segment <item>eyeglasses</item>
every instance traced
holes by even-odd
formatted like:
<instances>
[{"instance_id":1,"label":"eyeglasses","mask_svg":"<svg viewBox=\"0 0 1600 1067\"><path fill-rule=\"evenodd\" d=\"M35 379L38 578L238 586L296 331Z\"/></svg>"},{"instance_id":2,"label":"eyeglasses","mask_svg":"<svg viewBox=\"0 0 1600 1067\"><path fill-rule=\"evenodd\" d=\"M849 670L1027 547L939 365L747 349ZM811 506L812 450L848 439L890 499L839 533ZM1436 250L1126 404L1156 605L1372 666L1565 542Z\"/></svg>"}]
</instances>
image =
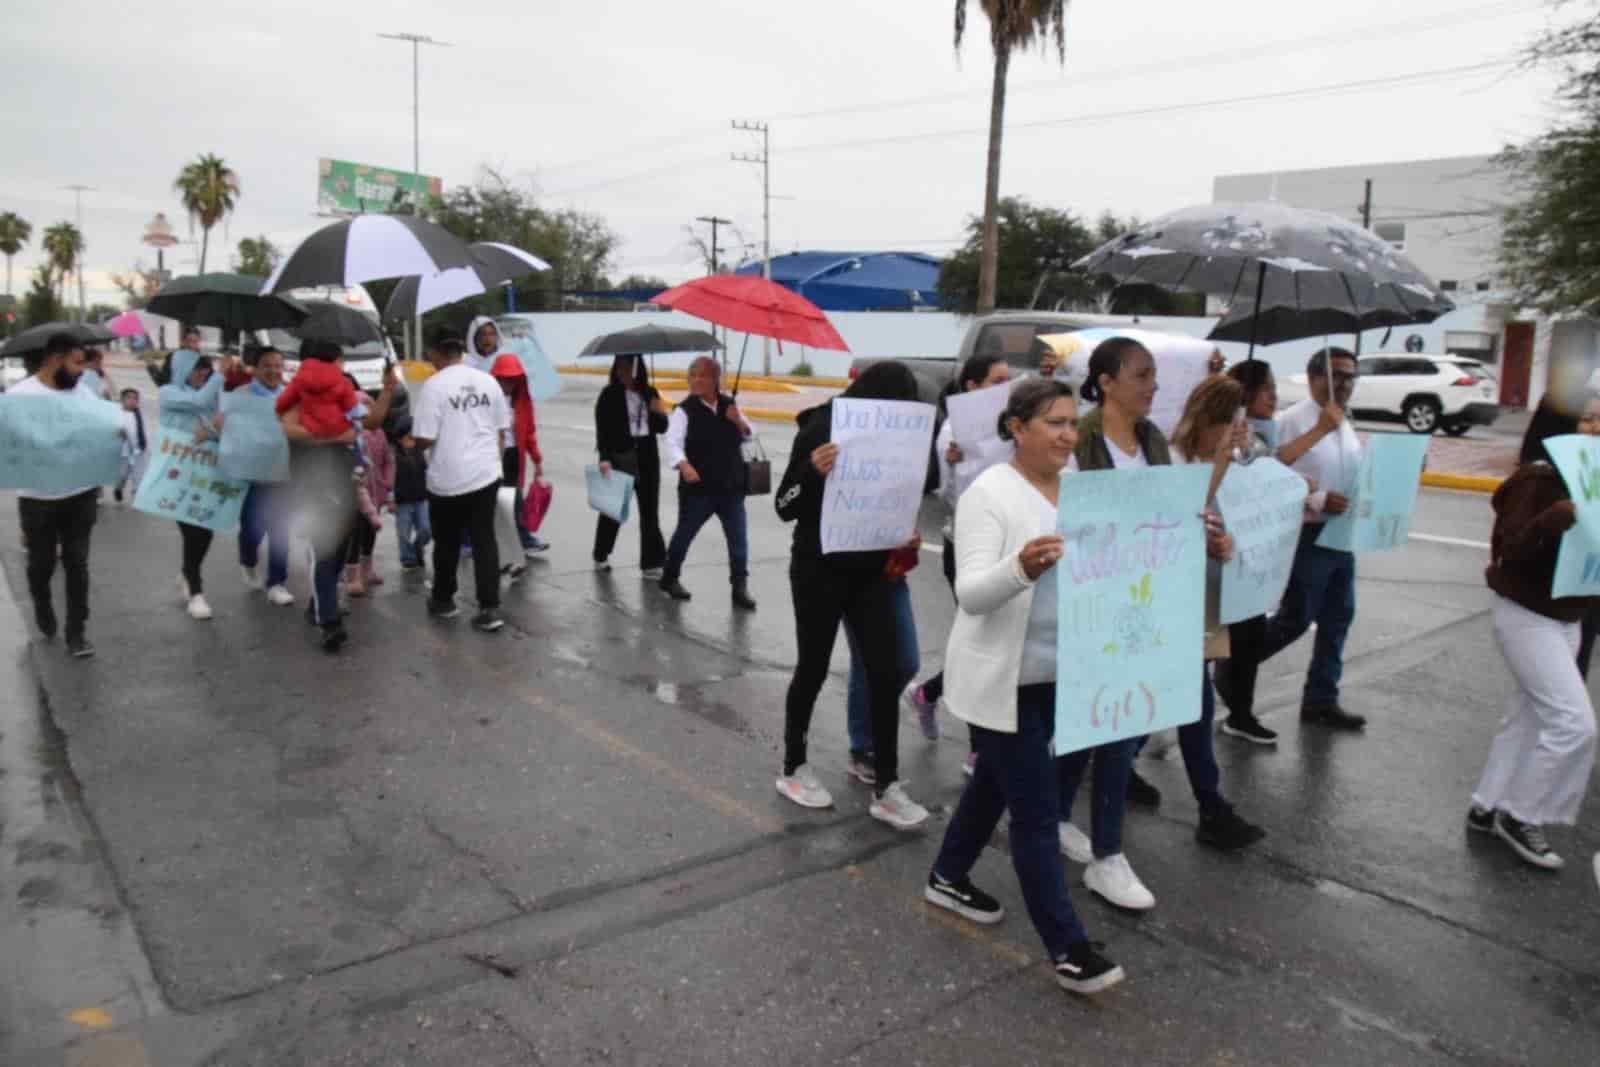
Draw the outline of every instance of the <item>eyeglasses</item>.
<instances>
[{"instance_id":1,"label":"eyeglasses","mask_svg":"<svg viewBox=\"0 0 1600 1067\"><path fill-rule=\"evenodd\" d=\"M1355 372L1345 372L1333 371L1332 378L1336 385L1347 385L1352 384L1359 378L1359 373Z\"/></svg>"}]
</instances>

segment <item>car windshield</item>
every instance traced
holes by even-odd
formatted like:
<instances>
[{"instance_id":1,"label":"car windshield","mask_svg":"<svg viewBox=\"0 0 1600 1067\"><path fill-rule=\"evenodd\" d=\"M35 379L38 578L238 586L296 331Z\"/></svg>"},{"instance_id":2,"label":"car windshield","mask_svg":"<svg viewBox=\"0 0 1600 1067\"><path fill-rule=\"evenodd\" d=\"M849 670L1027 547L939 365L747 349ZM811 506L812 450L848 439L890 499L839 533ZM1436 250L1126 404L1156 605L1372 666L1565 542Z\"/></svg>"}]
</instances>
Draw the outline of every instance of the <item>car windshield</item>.
<instances>
[{"instance_id":1,"label":"car windshield","mask_svg":"<svg viewBox=\"0 0 1600 1067\"><path fill-rule=\"evenodd\" d=\"M992 323L984 326L974 346L974 354L981 355L995 354L1003 357L1008 364L1018 369L1037 369L1046 346L1036 339L1041 336L1075 332L1081 328L1076 325L1022 321Z\"/></svg>"},{"instance_id":2,"label":"car windshield","mask_svg":"<svg viewBox=\"0 0 1600 1067\"><path fill-rule=\"evenodd\" d=\"M383 343L376 341L368 341L358 345L344 347L346 360L385 359L388 353ZM271 345L283 352L286 358L297 359L299 355L301 340L285 331L278 329L269 329L268 334Z\"/></svg>"}]
</instances>

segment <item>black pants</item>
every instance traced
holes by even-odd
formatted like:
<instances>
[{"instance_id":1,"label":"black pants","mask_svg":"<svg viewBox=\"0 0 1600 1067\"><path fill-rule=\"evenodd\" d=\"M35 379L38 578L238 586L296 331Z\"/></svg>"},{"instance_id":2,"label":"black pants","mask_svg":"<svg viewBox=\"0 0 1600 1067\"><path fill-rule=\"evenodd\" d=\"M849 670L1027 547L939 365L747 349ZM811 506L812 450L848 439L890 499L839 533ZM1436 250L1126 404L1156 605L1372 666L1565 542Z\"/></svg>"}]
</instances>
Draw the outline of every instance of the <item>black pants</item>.
<instances>
[{"instance_id":1,"label":"black pants","mask_svg":"<svg viewBox=\"0 0 1600 1067\"><path fill-rule=\"evenodd\" d=\"M955 588L956 562L954 541L953 535L945 537L942 556L943 572L953 593ZM944 682L943 669L922 684L923 695L928 702L936 704L942 696Z\"/></svg>"},{"instance_id":2,"label":"black pants","mask_svg":"<svg viewBox=\"0 0 1600 1067\"><path fill-rule=\"evenodd\" d=\"M458 586L457 572L464 535L471 535L478 607L480 611L497 608L499 604L499 558L495 527L495 511L499 482L495 481L478 490L457 496L429 495L429 515L434 537L434 571L432 599L437 605L453 602Z\"/></svg>"},{"instance_id":3,"label":"black pants","mask_svg":"<svg viewBox=\"0 0 1600 1067\"><path fill-rule=\"evenodd\" d=\"M1582 677L1587 680L1589 665L1597 633L1600 629L1600 607L1593 609L1581 620L1580 643L1577 655L1577 663Z\"/></svg>"},{"instance_id":4,"label":"black pants","mask_svg":"<svg viewBox=\"0 0 1600 1067\"><path fill-rule=\"evenodd\" d=\"M214 538L214 531L204 527L178 522L182 547L181 572L188 584L190 596L194 596L202 594L202 571L203 563Z\"/></svg>"},{"instance_id":5,"label":"black pants","mask_svg":"<svg viewBox=\"0 0 1600 1067\"><path fill-rule=\"evenodd\" d=\"M92 531L97 515L97 490L89 490L74 496L55 500L19 498L18 509L26 556L26 574L38 626L43 633L54 635L57 623L52 600L51 585L58 554L64 571L67 618L66 635L69 639L82 637L88 617L88 561Z\"/></svg>"},{"instance_id":6,"label":"black pants","mask_svg":"<svg viewBox=\"0 0 1600 1067\"><path fill-rule=\"evenodd\" d=\"M634 439L638 468L634 481L641 546L640 567L649 569L662 567L666 561L667 547L660 527L659 514L661 476L658 447L654 435ZM597 520L592 559L599 563L607 560L614 548L621 526L606 515L600 515Z\"/></svg>"},{"instance_id":7,"label":"black pants","mask_svg":"<svg viewBox=\"0 0 1600 1067\"><path fill-rule=\"evenodd\" d=\"M350 540L350 544L347 560L348 564L359 564L365 559L369 559L373 556L380 531L379 527L375 526L363 515L358 514Z\"/></svg>"},{"instance_id":8,"label":"black pants","mask_svg":"<svg viewBox=\"0 0 1600 1067\"><path fill-rule=\"evenodd\" d=\"M807 760L807 736L817 696L826 678L840 622L846 619L857 636L869 687L871 731L875 758L876 788L881 792L897 779L898 713L898 674L894 606L891 585L883 575L838 569L821 560L793 559L789 570L796 625L797 663L786 697L784 774L788 775Z\"/></svg>"},{"instance_id":9,"label":"black pants","mask_svg":"<svg viewBox=\"0 0 1600 1067\"><path fill-rule=\"evenodd\" d=\"M1255 692L1267 634L1267 616L1261 615L1229 625L1230 657L1218 663L1215 668L1221 680L1218 688L1230 698L1229 711L1245 719L1253 716Z\"/></svg>"}]
</instances>

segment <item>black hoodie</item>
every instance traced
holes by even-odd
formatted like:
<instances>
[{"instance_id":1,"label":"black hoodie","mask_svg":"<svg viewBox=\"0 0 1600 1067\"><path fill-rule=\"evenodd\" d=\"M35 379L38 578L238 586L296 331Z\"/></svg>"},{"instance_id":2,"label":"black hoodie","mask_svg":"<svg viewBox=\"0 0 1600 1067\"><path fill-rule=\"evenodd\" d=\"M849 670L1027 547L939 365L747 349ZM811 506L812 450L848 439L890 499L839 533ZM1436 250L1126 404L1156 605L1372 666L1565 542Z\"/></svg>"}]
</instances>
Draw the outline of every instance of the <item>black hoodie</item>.
<instances>
[{"instance_id":1,"label":"black hoodie","mask_svg":"<svg viewBox=\"0 0 1600 1067\"><path fill-rule=\"evenodd\" d=\"M793 443L788 465L778 487L775 504L778 515L785 522L795 522L792 549L792 560L826 560L827 565L839 569L874 574L884 573L889 553L884 550L857 552L836 552L823 556L820 543L820 521L825 478L817 473L810 460L812 451L830 441L832 418L830 402L805 410L796 417L799 431Z\"/></svg>"}]
</instances>

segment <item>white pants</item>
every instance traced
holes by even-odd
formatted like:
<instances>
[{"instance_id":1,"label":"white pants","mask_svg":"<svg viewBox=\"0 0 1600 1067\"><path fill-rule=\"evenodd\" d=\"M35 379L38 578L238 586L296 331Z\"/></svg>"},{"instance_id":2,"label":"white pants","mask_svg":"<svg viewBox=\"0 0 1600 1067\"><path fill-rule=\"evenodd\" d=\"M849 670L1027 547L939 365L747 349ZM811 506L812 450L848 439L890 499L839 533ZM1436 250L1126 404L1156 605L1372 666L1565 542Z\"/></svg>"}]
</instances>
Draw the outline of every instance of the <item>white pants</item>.
<instances>
[{"instance_id":1,"label":"white pants","mask_svg":"<svg viewBox=\"0 0 1600 1067\"><path fill-rule=\"evenodd\" d=\"M1496 594L1492 608L1494 631L1516 685L1506 716L1494 740L1473 800L1481 808L1504 810L1519 821L1538 825L1575 823L1595 759L1596 720L1587 688L1574 661L1580 637L1580 624L1562 622L1540 615Z\"/></svg>"}]
</instances>

